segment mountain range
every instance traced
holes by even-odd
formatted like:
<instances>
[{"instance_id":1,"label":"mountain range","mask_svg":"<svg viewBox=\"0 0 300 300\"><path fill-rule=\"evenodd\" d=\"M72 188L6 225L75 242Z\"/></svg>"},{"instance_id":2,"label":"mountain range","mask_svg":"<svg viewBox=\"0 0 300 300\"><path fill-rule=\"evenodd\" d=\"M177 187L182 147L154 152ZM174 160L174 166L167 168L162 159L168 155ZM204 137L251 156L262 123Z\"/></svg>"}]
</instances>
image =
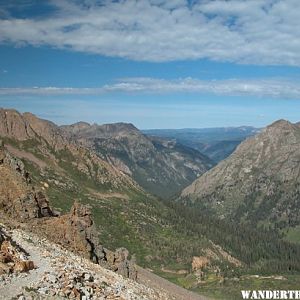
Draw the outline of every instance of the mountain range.
<instances>
[{"instance_id":1,"label":"mountain range","mask_svg":"<svg viewBox=\"0 0 300 300\"><path fill-rule=\"evenodd\" d=\"M132 124L120 123L100 125L84 123L80 122L69 126L62 126L61 128L72 136L74 140L79 141L86 147L93 150L98 155L124 173L130 176L142 187L147 191L158 196L167 198L172 196L179 192L199 176L211 168L214 164L209 158L192 148L185 146L174 140L170 140L163 138L146 136Z\"/></svg>"},{"instance_id":2,"label":"mountain range","mask_svg":"<svg viewBox=\"0 0 300 300\"><path fill-rule=\"evenodd\" d=\"M17 230L23 229L22 235L33 241L34 251L41 251L41 239L47 240L52 246L47 247L49 253L51 247L59 247L127 277L147 278L143 281L153 287L160 279L153 279L155 273L193 291L222 299L239 299L241 287L259 285L271 289L275 284L283 289L294 288L300 277L299 215L299 172L300 126L283 120L278 121L253 135L252 129L246 130L249 137L242 141L234 152L216 165L207 156L173 138L149 135L141 132L134 125L122 123L100 125L81 122L70 125L60 126L29 113L20 113L16 110L0 109L0 240L16 237L26 248L29 244L21 238ZM12 257L10 264L3 259L0 269L14 273L20 261ZM148 299L167 299L164 292L153 293L149 289ZM135 291L146 291L140 286L134 285ZM165 291L174 295L175 286ZM56 291L52 284L47 290ZM32 263L26 262L24 266L32 267ZM179 300L188 298L185 293ZM193 294L191 299L202 297ZM75 264L76 258L70 264Z\"/></svg>"}]
</instances>

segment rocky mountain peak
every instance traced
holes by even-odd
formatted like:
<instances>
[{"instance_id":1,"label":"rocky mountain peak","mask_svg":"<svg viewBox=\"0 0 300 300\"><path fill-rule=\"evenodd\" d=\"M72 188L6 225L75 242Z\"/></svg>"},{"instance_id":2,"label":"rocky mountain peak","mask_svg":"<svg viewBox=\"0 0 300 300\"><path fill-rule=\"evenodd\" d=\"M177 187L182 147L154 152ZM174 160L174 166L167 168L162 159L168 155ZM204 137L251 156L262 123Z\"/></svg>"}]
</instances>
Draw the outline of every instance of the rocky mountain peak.
<instances>
[{"instance_id":1,"label":"rocky mountain peak","mask_svg":"<svg viewBox=\"0 0 300 300\"><path fill-rule=\"evenodd\" d=\"M27 121L23 118L22 114L21 114L15 110L11 109L6 109L0 108L0 136L4 137L15 138L19 140L25 140L29 138L34 136L34 133Z\"/></svg>"},{"instance_id":2,"label":"rocky mountain peak","mask_svg":"<svg viewBox=\"0 0 300 300\"><path fill-rule=\"evenodd\" d=\"M120 133L126 133L139 132L139 131L133 124L129 123L123 123L123 122L107 124L100 125L96 123L92 124L92 125L88 123L84 122L80 121L82 122L78 122L71 125L66 125L60 126L63 130L72 134L76 134L78 136L86 136L84 137L91 136L96 136L99 138L110 136L120 135Z\"/></svg>"},{"instance_id":3,"label":"rocky mountain peak","mask_svg":"<svg viewBox=\"0 0 300 300\"><path fill-rule=\"evenodd\" d=\"M32 114L27 112L22 114L15 110L0 108L0 136L15 139L19 141L23 141L31 139L43 140L52 146L58 148L62 147L65 142L67 138L66 134L57 126L52 122L45 120L39 118Z\"/></svg>"},{"instance_id":4,"label":"rocky mountain peak","mask_svg":"<svg viewBox=\"0 0 300 300\"><path fill-rule=\"evenodd\" d=\"M64 125L60 127L67 132L72 133L70 134L75 134L83 130L85 130L93 126L86 122L81 121L70 125Z\"/></svg>"},{"instance_id":5,"label":"rocky mountain peak","mask_svg":"<svg viewBox=\"0 0 300 300\"><path fill-rule=\"evenodd\" d=\"M282 132L291 132L298 127L294 124L286 120L282 119L281 119L274 122L270 125L266 127L263 131L263 132L267 132L270 134L274 133L275 134L279 134Z\"/></svg>"}]
</instances>

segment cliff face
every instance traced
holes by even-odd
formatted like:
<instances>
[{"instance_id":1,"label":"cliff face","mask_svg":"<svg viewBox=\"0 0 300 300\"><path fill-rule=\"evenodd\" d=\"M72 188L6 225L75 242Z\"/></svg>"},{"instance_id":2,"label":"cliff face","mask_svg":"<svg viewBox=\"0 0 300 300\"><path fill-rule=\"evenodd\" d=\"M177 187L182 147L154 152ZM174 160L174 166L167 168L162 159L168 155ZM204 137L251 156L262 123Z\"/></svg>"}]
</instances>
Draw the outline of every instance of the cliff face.
<instances>
[{"instance_id":1,"label":"cliff face","mask_svg":"<svg viewBox=\"0 0 300 300\"><path fill-rule=\"evenodd\" d=\"M300 204L299 200L300 188L300 127L283 120L279 120L266 128L259 134L244 141L231 156L195 181L181 193L181 198L212 209L223 217L229 216L246 221L270 223L279 223L283 226L294 225L300 222L299 216Z\"/></svg>"},{"instance_id":2,"label":"cliff face","mask_svg":"<svg viewBox=\"0 0 300 300\"><path fill-rule=\"evenodd\" d=\"M15 218L20 221L24 221L36 218L53 216L53 212L49 206L49 201L43 192L30 184L30 174L26 171L22 161L13 157L4 149L2 144L0 148L0 207L3 212L11 217Z\"/></svg>"},{"instance_id":3,"label":"cliff face","mask_svg":"<svg viewBox=\"0 0 300 300\"><path fill-rule=\"evenodd\" d=\"M3 137L12 137L21 140L25 140L29 138L36 136L34 132L31 128L28 123L17 111L13 110L8 110L0 109L0 135Z\"/></svg>"},{"instance_id":4,"label":"cliff face","mask_svg":"<svg viewBox=\"0 0 300 300\"><path fill-rule=\"evenodd\" d=\"M24 141L30 139L36 139L47 141L51 146L59 148L63 147L63 145L67 140L67 136L53 123L49 121L44 120L37 118L34 114L28 113L20 114L18 111L9 109L0 109L0 136L12 138L18 140Z\"/></svg>"}]
</instances>

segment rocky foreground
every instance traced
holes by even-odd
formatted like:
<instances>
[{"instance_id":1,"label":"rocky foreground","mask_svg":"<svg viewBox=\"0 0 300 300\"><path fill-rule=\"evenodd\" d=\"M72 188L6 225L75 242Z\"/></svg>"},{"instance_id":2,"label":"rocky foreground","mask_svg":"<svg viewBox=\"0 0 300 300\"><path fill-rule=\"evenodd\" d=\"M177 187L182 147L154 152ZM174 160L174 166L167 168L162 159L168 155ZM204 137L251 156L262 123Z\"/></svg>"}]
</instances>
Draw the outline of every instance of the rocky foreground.
<instances>
[{"instance_id":1,"label":"rocky foreground","mask_svg":"<svg viewBox=\"0 0 300 300\"><path fill-rule=\"evenodd\" d=\"M147 287L139 283L121 276L73 253L56 244L52 243L45 239L40 238L34 234L26 232L21 229L6 230L2 229L5 233L5 238L9 238L11 243L20 249L18 253L24 261L31 261L35 268L27 272L27 270L10 269L0 275L0 299L67 299L150 299L174 299L164 291ZM12 261L8 266L13 266L17 263ZM2 239L2 244L6 241ZM20 256L17 260L21 260Z\"/></svg>"}]
</instances>

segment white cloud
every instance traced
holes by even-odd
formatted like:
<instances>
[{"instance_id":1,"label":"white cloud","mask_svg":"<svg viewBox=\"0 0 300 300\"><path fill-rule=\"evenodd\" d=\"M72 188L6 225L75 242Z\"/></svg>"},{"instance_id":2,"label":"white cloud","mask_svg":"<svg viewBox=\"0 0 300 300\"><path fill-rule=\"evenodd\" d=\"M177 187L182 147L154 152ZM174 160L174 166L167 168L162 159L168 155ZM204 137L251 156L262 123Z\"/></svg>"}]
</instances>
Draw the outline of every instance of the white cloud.
<instances>
[{"instance_id":1,"label":"white cloud","mask_svg":"<svg viewBox=\"0 0 300 300\"><path fill-rule=\"evenodd\" d=\"M21 87L18 87L14 88L0 88L0 96L3 95L74 95L78 94L79 95L86 95L103 93L104 92L103 88L85 88L63 87L27 87L25 88Z\"/></svg>"},{"instance_id":2,"label":"white cloud","mask_svg":"<svg viewBox=\"0 0 300 300\"><path fill-rule=\"evenodd\" d=\"M73 50L145 61L165 61L208 58L212 60L251 64L300 66L300 0L254 0L248 1L236 0L194 1L194 5L189 5L187 0L166 1L160 0L146 0L98 1L94 0L78 2L63 0L52 0L51 3L57 7L56 13L46 18L25 19L7 18L0 20L0 43L10 42L15 44L48 45L59 48L65 48Z\"/></svg>"},{"instance_id":3,"label":"white cloud","mask_svg":"<svg viewBox=\"0 0 300 300\"><path fill-rule=\"evenodd\" d=\"M171 80L148 78L125 78L115 83L93 88L55 87L10 88L0 88L0 95L77 95L95 95L111 93L135 93L133 94L146 93L160 94L169 93L184 93L207 94L235 96L249 96L267 98L290 99L300 99L300 82L293 80L267 79L258 79L246 80L238 79L216 80L203 80L188 78Z\"/></svg>"}]
</instances>

